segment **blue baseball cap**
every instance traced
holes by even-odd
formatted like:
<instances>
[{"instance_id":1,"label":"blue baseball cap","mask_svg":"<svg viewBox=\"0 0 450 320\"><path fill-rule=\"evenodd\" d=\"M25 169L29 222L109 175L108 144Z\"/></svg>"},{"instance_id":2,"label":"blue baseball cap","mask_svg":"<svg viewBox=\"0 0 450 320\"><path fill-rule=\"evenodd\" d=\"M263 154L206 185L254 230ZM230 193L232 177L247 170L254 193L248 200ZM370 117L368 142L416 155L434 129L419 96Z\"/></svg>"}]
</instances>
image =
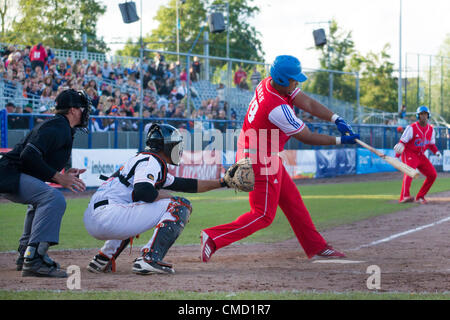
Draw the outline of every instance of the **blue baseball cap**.
<instances>
[{"instance_id":1,"label":"blue baseball cap","mask_svg":"<svg viewBox=\"0 0 450 320\"><path fill-rule=\"evenodd\" d=\"M300 61L296 58L292 56L286 55L281 55L276 57L270 68L270 74L275 83L285 87L289 86L289 79L295 80L299 82L303 82L307 80L307 76L303 73Z\"/></svg>"}]
</instances>

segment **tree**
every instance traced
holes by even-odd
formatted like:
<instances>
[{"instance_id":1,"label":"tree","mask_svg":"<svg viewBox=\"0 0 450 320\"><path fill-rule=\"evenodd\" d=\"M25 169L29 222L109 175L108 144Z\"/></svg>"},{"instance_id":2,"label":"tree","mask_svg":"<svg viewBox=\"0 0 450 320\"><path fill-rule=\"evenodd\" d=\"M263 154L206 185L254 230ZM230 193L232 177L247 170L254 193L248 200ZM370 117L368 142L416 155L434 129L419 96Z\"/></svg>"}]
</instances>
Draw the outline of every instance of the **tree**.
<instances>
[{"instance_id":1,"label":"tree","mask_svg":"<svg viewBox=\"0 0 450 320\"><path fill-rule=\"evenodd\" d=\"M10 24L13 23L14 19L12 22L10 17L13 15L9 14L14 10L14 2L11 0L0 0L0 26L1 38L0 42L6 42L6 38L8 29Z\"/></svg>"},{"instance_id":2,"label":"tree","mask_svg":"<svg viewBox=\"0 0 450 320\"><path fill-rule=\"evenodd\" d=\"M238 59L257 60L262 60L264 55L261 43L258 38L259 34L254 27L247 22L249 18L259 11L259 8L248 4L254 0L229 0L230 22L230 36L229 40L230 48L230 57ZM203 35L199 34L201 30L205 31L209 31L208 25L206 27L207 9L209 6L209 2L205 0L189 0L183 4L179 3L180 28L179 33L180 42L179 40L180 52L188 52L192 47L195 41L199 36L197 44L192 50L193 54L203 54ZM175 52L177 48L176 37L176 0L171 0L167 6L162 6L158 9L155 20L159 22L159 26L143 38L148 48ZM225 32L209 35L209 54L212 56L226 57L226 39L227 35L225 30ZM139 44L134 44L128 43L123 50L118 51L118 54L127 55L138 55L139 51ZM221 0L212 2L217 5L226 3L226 1ZM225 21L226 23L226 13L223 11Z\"/></svg>"},{"instance_id":3,"label":"tree","mask_svg":"<svg viewBox=\"0 0 450 320\"><path fill-rule=\"evenodd\" d=\"M354 42L352 39L352 33L340 29L336 21L332 19L330 26L330 31L327 40L327 46L318 47L314 48L322 53L319 59L321 69L341 71L355 71L347 69L347 59L355 52L354 47ZM355 79L354 76L345 76L333 73L333 97L345 101L356 101ZM309 81L305 85L304 90L325 96L329 95L329 72L316 72L311 76Z\"/></svg>"},{"instance_id":4,"label":"tree","mask_svg":"<svg viewBox=\"0 0 450 320\"><path fill-rule=\"evenodd\" d=\"M54 48L73 50L82 50L82 35L86 33L88 40L88 51L101 52L105 52L107 48L106 43L102 40L97 38L96 31L96 25L99 16L105 13L107 7L94 0L19 0L18 5L19 19L13 22L11 35L9 35L9 42L33 45L39 42Z\"/></svg>"},{"instance_id":5,"label":"tree","mask_svg":"<svg viewBox=\"0 0 450 320\"><path fill-rule=\"evenodd\" d=\"M360 104L373 108L389 112L395 112L398 110L397 97L397 79L393 77L394 65L390 60L390 56L387 52L391 47L387 43L379 54L369 52L365 57L358 53L353 54L349 63L350 68L357 70L360 70Z\"/></svg>"}]
</instances>

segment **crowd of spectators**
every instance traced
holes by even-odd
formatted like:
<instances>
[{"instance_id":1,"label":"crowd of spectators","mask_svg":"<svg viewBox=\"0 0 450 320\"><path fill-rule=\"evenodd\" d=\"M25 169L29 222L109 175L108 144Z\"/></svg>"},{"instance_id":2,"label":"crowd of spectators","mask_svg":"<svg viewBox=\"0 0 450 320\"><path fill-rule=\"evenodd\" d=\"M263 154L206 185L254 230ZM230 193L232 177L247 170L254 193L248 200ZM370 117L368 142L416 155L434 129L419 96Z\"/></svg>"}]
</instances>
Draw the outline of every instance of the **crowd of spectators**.
<instances>
[{"instance_id":1,"label":"crowd of spectators","mask_svg":"<svg viewBox=\"0 0 450 320\"><path fill-rule=\"evenodd\" d=\"M92 113L92 130L97 131L115 130L116 125L122 131L138 130L138 123L131 118L140 116L141 109L140 100L140 83L139 64L135 63L129 66L124 66L119 62L100 62L83 59L74 61L70 57L63 59L56 57L52 49L40 43L22 48L11 46L5 48L1 51L0 80L8 91L3 92L5 97L10 92L21 90L23 103L17 103L17 95L11 97L7 110L14 113L50 113L56 97L63 90L69 88L78 90L83 89L91 98L95 109ZM223 95L223 84L218 89L218 96L214 99L203 100L200 108L196 109L191 104L187 107L187 81L189 81L192 98L198 95L191 83L199 80L201 67L198 58L194 58L189 70L178 63L166 61L164 56L157 53L153 58L143 58L143 92L142 115L148 123L153 118L172 118L171 122L178 127L201 127L205 129L215 127L223 130L224 122L205 122L201 120L227 120L227 107ZM21 127L28 128L28 121L14 118L11 129ZM118 122L115 118L100 119L94 116L123 117Z\"/></svg>"}]
</instances>

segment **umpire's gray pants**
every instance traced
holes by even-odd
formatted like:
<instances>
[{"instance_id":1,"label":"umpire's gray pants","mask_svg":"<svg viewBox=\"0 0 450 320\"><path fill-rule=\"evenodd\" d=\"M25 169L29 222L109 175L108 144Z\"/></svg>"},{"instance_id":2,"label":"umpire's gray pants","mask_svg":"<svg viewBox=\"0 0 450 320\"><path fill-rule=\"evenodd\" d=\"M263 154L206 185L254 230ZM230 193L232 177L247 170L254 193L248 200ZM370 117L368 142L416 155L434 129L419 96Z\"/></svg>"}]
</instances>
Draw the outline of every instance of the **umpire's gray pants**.
<instances>
[{"instance_id":1,"label":"umpire's gray pants","mask_svg":"<svg viewBox=\"0 0 450 320\"><path fill-rule=\"evenodd\" d=\"M36 244L42 242L48 242L51 244L58 244L61 223L66 207L66 202L61 191L50 186L38 179L26 174L21 173L18 193L12 194L5 194L6 198L13 202L30 205L27 212L25 219L23 234L20 240L20 245Z\"/></svg>"}]
</instances>

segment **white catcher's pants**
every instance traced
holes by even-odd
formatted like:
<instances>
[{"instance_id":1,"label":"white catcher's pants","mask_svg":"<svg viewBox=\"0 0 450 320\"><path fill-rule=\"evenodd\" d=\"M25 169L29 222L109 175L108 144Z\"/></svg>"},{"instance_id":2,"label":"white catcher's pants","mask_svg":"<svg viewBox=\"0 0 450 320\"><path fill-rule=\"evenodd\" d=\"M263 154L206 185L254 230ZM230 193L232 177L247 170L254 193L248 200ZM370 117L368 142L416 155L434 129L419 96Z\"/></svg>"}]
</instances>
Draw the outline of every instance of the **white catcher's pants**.
<instances>
[{"instance_id":1,"label":"white catcher's pants","mask_svg":"<svg viewBox=\"0 0 450 320\"><path fill-rule=\"evenodd\" d=\"M153 203L147 203L139 202L124 204L110 204L101 206L94 210L94 204L102 199L92 198L84 214L84 223L87 230L90 235L99 240L107 240L101 250L102 253L110 257L115 253L121 242L123 240L133 237L149 230L158 225L160 222L168 220L174 221L176 219L167 210L171 200L169 199L163 199ZM150 248L155 234L155 232L152 238L142 249Z\"/></svg>"}]
</instances>

